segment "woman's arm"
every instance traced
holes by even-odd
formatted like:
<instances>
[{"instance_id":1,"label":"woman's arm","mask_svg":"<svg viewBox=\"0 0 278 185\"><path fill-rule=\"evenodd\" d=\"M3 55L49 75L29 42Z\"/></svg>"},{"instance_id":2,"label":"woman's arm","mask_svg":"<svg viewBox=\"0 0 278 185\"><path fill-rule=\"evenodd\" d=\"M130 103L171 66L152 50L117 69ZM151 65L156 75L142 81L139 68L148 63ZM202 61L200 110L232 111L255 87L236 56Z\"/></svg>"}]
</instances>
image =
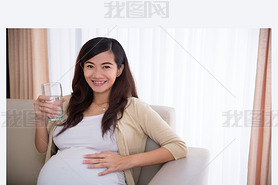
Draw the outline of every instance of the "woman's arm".
<instances>
[{"instance_id":1,"label":"woman's arm","mask_svg":"<svg viewBox=\"0 0 278 185\"><path fill-rule=\"evenodd\" d=\"M160 148L150 151L132 155L126 157L131 159L130 160L129 163L131 164L131 168L135 167L139 167L153 165L167 162L173 160L174 160L174 158L170 151L163 147L160 147Z\"/></svg>"},{"instance_id":2,"label":"woman's arm","mask_svg":"<svg viewBox=\"0 0 278 185\"><path fill-rule=\"evenodd\" d=\"M37 150L41 153L45 153L47 151L48 141L48 134L47 129L45 124L45 120L37 120L36 118L36 123L35 140L35 145Z\"/></svg>"},{"instance_id":3,"label":"woman's arm","mask_svg":"<svg viewBox=\"0 0 278 185\"><path fill-rule=\"evenodd\" d=\"M82 162L84 163L82 164L89 164L87 168L107 168L106 170L98 174L101 176L101 175L105 175L112 172L118 171L122 171L130 168L137 167L146 166L163 163L169 161L174 160L174 158L170 151L163 147L160 147L160 148L150 151L142 153L135 154L127 156L121 156L115 153L111 152L105 152L94 154L89 154L84 156L84 158L88 158Z\"/></svg>"},{"instance_id":4,"label":"woman's arm","mask_svg":"<svg viewBox=\"0 0 278 185\"><path fill-rule=\"evenodd\" d=\"M137 115L136 117L139 119L138 123L140 123L140 128L142 128L143 132L155 142L162 147L166 149L170 152L174 159L184 158L187 154L187 148L185 143L172 129L167 122L162 119L162 117L147 104L138 99L137 98L135 108Z\"/></svg>"},{"instance_id":5,"label":"woman's arm","mask_svg":"<svg viewBox=\"0 0 278 185\"><path fill-rule=\"evenodd\" d=\"M46 125L46 121L47 117L55 117L59 112L59 107L55 105L50 103L46 103L45 101L49 101L51 99L48 97L40 95L34 103L33 105L34 105L36 123L35 140L35 145L39 153L44 153L47 151L48 141L48 134ZM63 103L65 100L66 99L63 99Z\"/></svg>"},{"instance_id":6,"label":"woman's arm","mask_svg":"<svg viewBox=\"0 0 278 185\"><path fill-rule=\"evenodd\" d=\"M89 164L87 168L106 168L108 169L98 175L104 175L111 172L116 171L120 171L134 167L145 166L162 163L172 160L181 158L186 156L187 152L187 148L185 144L169 126L155 111L150 108L150 106L138 100L135 101L137 102L133 102L134 110L131 106L131 112L135 112L134 117L137 121L133 123L134 127L142 129L143 133L150 137L154 141L162 147L151 151L134 154L126 156L121 156L115 153L111 152L104 152L96 154L89 154L84 156L85 160L82 162L85 164ZM137 143L132 141L127 139L127 142L134 144ZM138 133L137 130L134 134ZM135 147L133 144L131 147Z\"/></svg>"}]
</instances>

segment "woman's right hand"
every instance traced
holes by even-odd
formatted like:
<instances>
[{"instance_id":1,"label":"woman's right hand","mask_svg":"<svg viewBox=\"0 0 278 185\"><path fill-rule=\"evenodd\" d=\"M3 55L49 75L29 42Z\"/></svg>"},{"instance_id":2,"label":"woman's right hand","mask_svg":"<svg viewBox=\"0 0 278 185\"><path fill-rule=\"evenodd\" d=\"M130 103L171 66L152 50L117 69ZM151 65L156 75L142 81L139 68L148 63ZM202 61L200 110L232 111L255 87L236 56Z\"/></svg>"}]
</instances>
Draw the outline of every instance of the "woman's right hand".
<instances>
[{"instance_id":1,"label":"woman's right hand","mask_svg":"<svg viewBox=\"0 0 278 185\"><path fill-rule=\"evenodd\" d=\"M56 105L51 103L47 103L47 101L51 101L51 98L50 98L46 96L40 95L33 104L34 106L35 113L36 117L36 120L43 121L45 121L46 117L56 117L59 112L60 107ZM65 100L65 98L63 98L63 103Z\"/></svg>"},{"instance_id":2,"label":"woman's right hand","mask_svg":"<svg viewBox=\"0 0 278 185\"><path fill-rule=\"evenodd\" d=\"M51 98L41 95L35 100L34 104L33 102L35 112L36 120L36 124L35 141L35 145L37 149L40 153L45 153L47 150L48 142L49 138L48 137L48 133L46 127L46 118L49 117L56 117L59 112L59 106L52 103L48 103L47 101L51 101ZM63 104L66 100L66 98L62 98Z\"/></svg>"}]
</instances>

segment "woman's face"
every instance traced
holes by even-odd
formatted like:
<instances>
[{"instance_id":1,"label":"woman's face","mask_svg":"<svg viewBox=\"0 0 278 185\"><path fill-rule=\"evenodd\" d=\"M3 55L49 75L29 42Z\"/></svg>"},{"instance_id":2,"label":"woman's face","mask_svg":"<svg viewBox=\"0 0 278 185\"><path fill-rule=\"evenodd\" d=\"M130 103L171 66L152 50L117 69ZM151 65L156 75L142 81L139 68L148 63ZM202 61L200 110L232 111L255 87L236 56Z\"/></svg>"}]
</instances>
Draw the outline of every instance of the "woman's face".
<instances>
[{"instance_id":1,"label":"woman's face","mask_svg":"<svg viewBox=\"0 0 278 185\"><path fill-rule=\"evenodd\" d=\"M90 87L91 87L95 94L97 93L99 94L110 93L112 87L118 75L119 76L120 76L123 70L124 66L123 63L119 70L117 67L117 65L114 59L114 55L111 51L107 51L99 54L91 58L87 61L84 64L84 76L86 81Z\"/></svg>"}]
</instances>

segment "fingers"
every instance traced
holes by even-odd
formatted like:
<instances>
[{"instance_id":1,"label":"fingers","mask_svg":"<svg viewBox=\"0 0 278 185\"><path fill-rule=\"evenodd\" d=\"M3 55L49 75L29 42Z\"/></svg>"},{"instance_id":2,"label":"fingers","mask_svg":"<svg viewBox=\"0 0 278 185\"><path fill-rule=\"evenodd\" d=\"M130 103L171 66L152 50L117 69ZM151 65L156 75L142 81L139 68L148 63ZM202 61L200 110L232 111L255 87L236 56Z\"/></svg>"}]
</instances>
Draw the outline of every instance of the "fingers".
<instances>
[{"instance_id":1,"label":"fingers","mask_svg":"<svg viewBox=\"0 0 278 185\"><path fill-rule=\"evenodd\" d=\"M34 107L36 114L40 115L44 114L46 116L50 116L50 117L54 116L54 117L61 112L59 112L60 108L59 107L53 104L44 102L37 102L34 106Z\"/></svg>"},{"instance_id":2,"label":"fingers","mask_svg":"<svg viewBox=\"0 0 278 185\"><path fill-rule=\"evenodd\" d=\"M97 174L100 176L102 176L112 172L110 169L110 168L109 168L104 171Z\"/></svg>"},{"instance_id":3,"label":"fingers","mask_svg":"<svg viewBox=\"0 0 278 185\"><path fill-rule=\"evenodd\" d=\"M99 164L95 165L90 165L87 167L91 169L98 168L106 168L106 165L102 164ZM114 171L110 169L112 168L108 168L104 171L97 174L100 176L103 176L112 172Z\"/></svg>"},{"instance_id":4,"label":"fingers","mask_svg":"<svg viewBox=\"0 0 278 185\"><path fill-rule=\"evenodd\" d=\"M60 107L56 105L51 103L41 102L39 104L39 109L40 111L48 113L53 114L59 113Z\"/></svg>"},{"instance_id":5,"label":"fingers","mask_svg":"<svg viewBox=\"0 0 278 185\"><path fill-rule=\"evenodd\" d=\"M87 158L103 158L115 153L111 152L100 152L102 153L88 154L87 154L82 157Z\"/></svg>"},{"instance_id":6,"label":"fingers","mask_svg":"<svg viewBox=\"0 0 278 185\"><path fill-rule=\"evenodd\" d=\"M51 101L51 98L43 95L40 95L37 100L39 100L41 102L47 101Z\"/></svg>"},{"instance_id":7,"label":"fingers","mask_svg":"<svg viewBox=\"0 0 278 185\"><path fill-rule=\"evenodd\" d=\"M108 168L108 167L106 163L100 163L98 164L92 164L87 166L87 168L91 169L98 168Z\"/></svg>"},{"instance_id":8,"label":"fingers","mask_svg":"<svg viewBox=\"0 0 278 185\"><path fill-rule=\"evenodd\" d=\"M104 167L106 166L102 166L99 164L103 164L107 162L107 159L105 157L106 155L102 153L97 153L99 154L88 154L82 157L89 159L87 158L91 158L88 160L83 160L83 164L92 164L94 165L89 165L88 168L93 168Z\"/></svg>"},{"instance_id":9,"label":"fingers","mask_svg":"<svg viewBox=\"0 0 278 185\"><path fill-rule=\"evenodd\" d=\"M105 162L101 162L99 163L93 164L90 162L88 162L92 164L87 166L87 168L91 169L100 168L108 168L104 171L97 174L100 176L102 176L112 172L117 171L116 169L113 169L113 167L109 166L109 164Z\"/></svg>"},{"instance_id":10,"label":"fingers","mask_svg":"<svg viewBox=\"0 0 278 185\"><path fill-rule=\"evenodd\" d=\"M105 159L101 158L102 159L97 159L87 160L83 160L83 164L94 164L105 163Z\"/></svg>"},{"instance_id":11,"label":"fingers","mask_svg":"<svg viewBox=\"0 0 278 185\"><path fill-rule=\"evenodd\" d=\"M83 160L83 164L90 164L87 167L91 169L96 168L108 168L109 164L107 162L107 158L106 160L107 153L103 152L104 153L88 154L83 156L83 157L89 159L87 160Z\"/></svg>"},{"instance_id":12,"label":"fingers","mask_svg":"<svg viewBox=\"0 0 278 185\"><path fill-rule=\"evenodd\" d=\"M43 100L44 97L40 96L39 96L33 104L35 112L36 118L36 119L43 120L44 120L47 115L41 111L41 107L40 104Z\"/></svg>"},{"instance_id":13,"label":"fingers","mask_svg":"<svg viewBox=\"0 0 278 185\"><path fill-rule=\"evenodd\" d=\"M55 117L59 114L61 109L60 108L58 105L58 103L49 103L46 101L51 101L52 99L46 96L42 95L40 95L36 100L33 105L34 105L35 115L36 113L36 118L43 119L45 119L45 117ZM66 100L66 98L63 98L62 100L63 104Z\"/></svg>"},{"instance_id":14,"label":"fingers","mask_svg":"<svg viewBox=\"0 0 278 185\"><path fill-rule=\"evenodd\" d=\"M101 168L108 168L104 171L97 174L100 176L101 176L111 173L111 172L120 171L120 170L115 169L117 168L110 167L105 163L100 164L88 165L89 170L90 169Z\"/></svg>"},{"instance_id":15,"label":"fingers","mask_svg":"<svg viewBox=\"0 0 278 185\"><path fill-rule=\"evenodd\" d=\"M96 158L98 159L84 160L83 159L83 164L90 164L86 167L90 169L99 168L107 168L108 166L108 164L104 158Z\"/></svg>"},{"instance_id":16,"label":"fingers","mask_svg":"<svg viewBox=\"0 0 278 185\"><path fill-rule=\"evenodd\" d=\"M42 111L42 106L45 106L43 104L45 103L43 102L50 101L50 98L42 95L40 95L36 100L34 103L34 109L37 111Z\"/></svg>"},{"instance_id":17,"label":"fingers","mask_svg":"<svg viewBox=\"0 0 278 185\"><path fill-rule=\"evenodd\" d=\"M83 164L88 164L88 168L107 168L106 170L98 174L101 176L101 175L105 175L112 172L119 171L126 169L124 165L122 165L120 161L122 161L122 156L119 155L113 152L101 152L103 153L89 154L82 156L87 159L85 160L83 160Z\"/></svg>"}]
</instances>

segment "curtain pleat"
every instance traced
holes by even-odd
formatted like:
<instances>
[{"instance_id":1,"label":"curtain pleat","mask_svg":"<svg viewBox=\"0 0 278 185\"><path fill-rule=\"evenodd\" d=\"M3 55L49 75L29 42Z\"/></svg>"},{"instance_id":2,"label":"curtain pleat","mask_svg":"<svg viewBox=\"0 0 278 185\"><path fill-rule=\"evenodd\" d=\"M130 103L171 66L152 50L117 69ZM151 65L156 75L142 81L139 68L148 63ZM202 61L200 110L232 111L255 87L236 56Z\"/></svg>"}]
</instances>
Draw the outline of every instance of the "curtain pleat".
<instances>
[{"instance_id":1,"label":"curtain pleat","mask_svg":"<svg viewBox=\"0 0 278 185\"><path fill-rule=\"evenodd\" d=\"M48 62L47 39L47 29L8 29L9 56L10 88L10 97L17 99L34 99L41 94L41 84L44 83L49 82Z\"/></svg>"},{"instance_id":2,"label":"curtain pleat","mask_svg":"<svg viewBox=\"0 0 278 185\"><path fill-rule=\"evenodd\" d=\"M252 122L251 135L249 155L248 170L248 185L267 185L271 184L271 171L270 164L271 160L270 156L271 152L271 91L271 29L260 29L258 56L257 67L256 80L254 100L253 109Z\"/></svg>"},{"instance_id":3,"label":"curtain pleat","mask_svg":"<svg viewBox=\"0 0 278 185\"><path fill-rule=\"evenodd\" d=\"M32 78L33 84L33 94L36 95L32 98L36 98L39 95L41 94L41 84L44 83L49 82L49 75L48 58L47 37L47 29L31 29L31 40L32 62L33 80Z\"/></svg>"}]
</instances>

